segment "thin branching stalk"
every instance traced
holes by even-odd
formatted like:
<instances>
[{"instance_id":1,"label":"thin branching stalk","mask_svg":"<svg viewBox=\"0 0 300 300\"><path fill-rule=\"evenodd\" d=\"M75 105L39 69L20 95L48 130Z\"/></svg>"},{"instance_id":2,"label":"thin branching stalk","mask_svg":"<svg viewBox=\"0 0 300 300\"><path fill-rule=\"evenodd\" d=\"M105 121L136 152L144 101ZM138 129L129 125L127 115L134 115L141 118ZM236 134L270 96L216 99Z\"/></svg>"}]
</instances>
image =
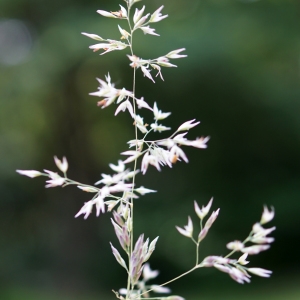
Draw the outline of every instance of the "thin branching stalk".
<instances>
[{"instance_id":1,"label":"thin branching stalk","mask_svg":"<svg viewBox=\"0 0 300 300\"><path fill-rule=\"evenodd\" d=\"M157 277L160 272L151 269L148 261L155 249L158 237L151 241L141 233L135 242L133 233L138 231L134 226L134 199L157 191L143 187L136 187L136 176L139 171L145 175L150 165L154 167L159 171L165 166L171 167L178 161L189 162L182 148L187 147L206 149L210 137L201 137L190 141L186 136L190 130L201 123L194 118L183 123L167 138L159 138L155 140L146 140L149 134L155 134L171 130L171 128L161 124L172 112L161 112L156 102L151 105L142 97L138 98L136 94L136 77L139 69L147 79L155 82L151 71L157 72L156 77L159 76L163 81L162 68L167 67L177 67L169 61L186 57L184 48L174 50L154 59L144 59L135 55L133 48L133 38L135 31L141 30L146 34L158 36L152 25L168 17L162 14L163 5L152 13L145 14L145 6L136 9L132 17L132 6L142 0L125 0L127 8L120 5L120 10L108 12L101 10L97 11L101 16L122 20L127 20L129 32L118 25L121 36L120 40L105 39L95 34L81 33L98 42L88 47L95 52L103 49L102 55L112 51L129 49L130 55L126 55L133 70L132 90L115 88L109 74L103 79L97 79L99 83L98 91L89 94L101 98L96 105L105 108L114 103L118 105L114 115L128 111L134 123L134 139L128 142L128 148L120 154L126 159L118 160L118 164L108 164L114 174L101 174L102 178L93 185L83 183L67 178L68 163L65 157L61 160L55 156L54 161L62 176L56 172L47 170L43 172L32 170L16 170L21 174L32 178L45 175L48 179L46 183L46 188L61 186L75 185L81 190L93 195L84 204L75 217L83 215L86 220L95 208L97 216L107 211L112 212L112 222L119 246L127 257L127 264L118 249L111 244L112 252L116 260L128 274L126 288L122 288L118 291L113 291L117 298L121 300L156 299L163 300L184 300L181 296L153 297L149 293L165 294L172 291L166 286L200 268L207 267L213 267L227 274L238 283L250 282L250 273L263 277L269 277L272 272L261 268L251 268L245 267L248 255L257 254L268 249L274 238L268 236L276 227L264 228L263 225L271 221L275 215L274 208L269 209L265 206L260 221L254 224L247 238L242 241L237 240L230 242L225 246L231 251L225 256L206 256L200 263L200 244L206 237L209 231L219 214L220 209L211 212L213 199L200 208L195 200L194 205L194 211L197 217L198 228L194 228L192 219L189 215L187 226L176 228L180 234L190 239L195 246L195 266L178 276L162 284L149 284L149 281ZM154 114L149 126L138 113L138 109L149 110ZM239 252L240 256L234 259L230 257ZM133 163L133 172L128 166ZM141 167L139 170L139 160L141 160ZM138 138L141 133L143 138Z\"/></svg>"}]
</instances>

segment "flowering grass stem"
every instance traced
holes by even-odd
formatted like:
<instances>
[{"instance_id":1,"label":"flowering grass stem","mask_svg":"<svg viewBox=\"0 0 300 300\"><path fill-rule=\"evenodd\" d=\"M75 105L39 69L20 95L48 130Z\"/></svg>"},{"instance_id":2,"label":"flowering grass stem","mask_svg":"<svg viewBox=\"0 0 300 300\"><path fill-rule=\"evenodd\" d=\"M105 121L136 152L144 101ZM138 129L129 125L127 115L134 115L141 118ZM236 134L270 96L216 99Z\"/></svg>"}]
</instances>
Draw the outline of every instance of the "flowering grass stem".
<instances>
[{"instance_id":1,"label":"flowering grass stem","mask_svg":"<svg viewBox=\"0 0 300 300\"><path fill-rule=\"evenodd\" d=\"M94 51L104 50L101 55L112 51L128 49L131 54L127 56L133 69L132 92L124 88L118 90L111 81L110 75L105 76L105 80L97 79L99 83L98 91L89 94L101 98L96 105L105 108L114 103L118 105L115 115L127 110L132 118L134 126L134 139L128 142L130 148L134 148L120 153L127 158L119 161L117 165L109 164L110 168L114 171L113 175L101 174L102 178L93 185L83 184L67 177L68 163L65 157L61 160L55 156L54 161L58 169L62 172L63 176L55 172L44 170L45 173L33 170L16 170L20 174L32 178L42 176L50 178L46 182L46 187L75 185L81 190L93 194L90 200L86 201L75 217L83 215L86 220L96 207L96 216L107 211L112 212L111 221L118 241L127 258L127 264L118 249L111 244L112 252L116 260L127 272L127 281L126 288L121 288L118 292L113 291L117 298L121 300L156 299L163 300L184 300L181 296L150 297L150 293L166 294L172 290L165 286L202 267L213 267L227 274L238 283L250 282L250 273L263 277L269 277L272 272L261 268L248 268L244 266L250 262L246 260L248 255L257 254L268 249L275 238L268 236L276 227L265 228L261 227L272 220L275 214L273 206L270 210L265 205L260 221L254 224L250 233L244 241L234 241L227 244L227 248L232 251L224 257L220 256L207 256L200 262L199 254L200 246L219 214L220 209L214 210L204 223L204 219L209 215L213 201L212 197L206 206L199 207L198 203L194 200L194 210L199 220L199 232L195 239L194 229L192 218L188 216L188 223L183 227L175 226L179 233L188 238L196 245L195 266L182 274L160 285L151 284L147 283L158 276L159 270L151 270L148 261L155 249L158 237L151 241L141 233L135 242L134 235L135 230L134 223L134 200L145 194L157 191L141 186L136 188L136 177L139 172L145 174L150 165L154 167L159 171L165 166L171 167L178 161L188 162L188 158L181 148L190 146L201 149L207 148L208 137L201 137L194 140L188 140L186 136L191 128L197 126L200 122L192 119L181 124L168 138L153 140L145 140L150 133L159 133L172 129L159 123L170 116L172 112L162 112L155 101L151 107L143 98L136 98L136 82L137 70L140 69L145 77L154 82L151 71L157 71L157 75L163 80L162 73L162 67L178 67L170 62L170 60L186 57L182 52L185 48L177 49L157 58L151 59L143 59L134 54L133 40L134 32L140 29L144 34L160 36L149 26L164 19L169 15L162 15L163 5L153 13L144 14L145 6L140 9L136 8L132 17L132 6L142 0L125 0L127 8L120 5L120 10L108 12L101 10L96 11L102 16L121 20L127 20L129 32L118 25L122 40L126 42L103 38L98 35L83 32L82 34L98 42L88 47ZM142 108L152 111L154 120L149 126L136 111ZM236 252L244 253L237 259L229 259ZM133 172L126 166L133 162ZM141 157L141 170L138 169L138 161ZM144 135L138 140L139 131ZM248 242L253 244L245 247Z\"/></svg>"}]
</instances>

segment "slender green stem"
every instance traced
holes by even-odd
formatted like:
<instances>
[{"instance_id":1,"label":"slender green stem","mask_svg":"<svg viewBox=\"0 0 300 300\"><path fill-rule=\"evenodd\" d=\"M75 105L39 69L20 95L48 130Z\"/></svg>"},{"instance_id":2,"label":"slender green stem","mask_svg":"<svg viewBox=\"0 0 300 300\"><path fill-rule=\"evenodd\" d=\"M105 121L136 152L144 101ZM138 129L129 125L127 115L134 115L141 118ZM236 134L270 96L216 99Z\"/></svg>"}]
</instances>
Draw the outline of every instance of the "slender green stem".
<instances>
[{"instance_id":1,"label":"slender green stem","mask_svg":"<svg viewBox=\"0 0 300 300\"><path fill-rule=\"evenodd\" d=\"M223 258L227 258L234 254L236 251L237 250L233 250Z\"/></svg>"},{"instance_id":2,"label":"slender green stem","mask_svg":"<svg viewBox=\"0 0 300 300\"><path fill-rule=\"evenodd\" d=\"M131 289L132 291L134 287L135 286L130 283L130 271L131 273L130 266L130 262L131 256L133 249L133 201L133 197L131 196L130 202L131 204L131 215L132 229L130 233L130 247L128 255L129 255L129 271L127 287L127 292L130 288L130 284L131 285ZM131 54L132 55L134 55L133 48L133 32L132 27L130 21L130 8L128 5L128 15L127 19L130 30L130 39L128 40L130 48ZM136 68L134 68L133 71L133 86L132 90L133 98L132 96L133 102L133 107L134 115L136 115L136 103L135 99L136 79ZM137 125L135 121L134 125L135 127L135 140L138 141ZM135 177L137 176L133 175L132 182L132 194L134 189L135 183ZM137 157L134 161L134 174L135 174L137 168ZM138 145L136 141L136 151L138 151ZM127 298L129 293L127 293L126 300Z\"/></svg>"},{"instance_id":3,"label":"slender green stem","mask_svg":"<svg viewBox=\"0 0 300 300\"><path fill-rule=\"evenodd\" d=\"M253 231L251 231L247 238L242 242L244 245L250 240L253 234ZM227 258L234 254L236 251L237 253L237 250L233 250L223 258Z\"/></svg>"},{"instance_id":4,"label":"slender green stem","mask_svg":"<svg viewBox=\"0 0 300 300\"><path fill-rule=\"evenodd\" d=\"M200 242L195 243L197 244L196 249L196 267L199 263L199 250ZM200 220L200 232L202 231L203 227L203 222L201 218Z\"/></svg>"},{"instance_id":5,"label":"slender green stem","mask_svg":"<svg viewBox=\"0 0 300 300\"><path fill-rule=\"evenodd\" d=\"M196 245L198 244L194 238L192 236L191 239Z\"/></svg>"},{"instance_id":6,"label":"slender green stem","mask_svg":"<svg viewBox=\"0 0 300 300\"><path fill-rule=\"evenodd\" d=\"M131 265L130 260L132 252L133 246L133 227L132 230L130 234L130 248L128 252L128 273L127 286L127 290L126 299L128 299L130 287L131 281L130 282ZM130 20L129 22L130 12L130 8L127 1L128 13L127 20L130 28L131 30ZM133 217L133 202L131 197L130 201L131 205L131 217ZM131 43L130 45L130 49L132 47ZM135 97L134 93L133 95L133 99ZM128 41L129 43L131 42L129 41Z\"/></svg>"},{"instance_id":7,"label":"slender green stem","mask_svg":"<svg viewBox=\"0 0 300 300\"><path fill-rule=\"evenodd\" d=\"M163 296L163 299L160 295L160 297L150 297L136 298L133 299L137 300L156 300L167 299L169 298L164 298Z\"/></svg>"},{"instance_id":8,"label":"slender green stem","mask_svg":"<svg viewBox=\"0 0 300 300\"><path fill-rule=\"evenodd\" d=\"M144 136L143 141L146 142L148 141L145 141L145 139L150 132L154 130L153 129L152 127Z\"/></svg>"},{"instance_id":9,"label":"slender green stem","mask_svg":"<svg viewBox=\"0 0 300 300\"><path fill-rule=\"evenodd\" d=\"M80 183L81 182L74 181L68 178L66 178L67 182L65 182L62 186L64 187L68 185L78 185L84 187L91 188L97 190L99 193L100 189L94 186L89 185Z\"/></svg>"},{"instance_id":10,"label":"slender green stem","mask_svg":"<svg viewBox=\"0 0 300 300\"><path fill-rule=\"evenodd\" d=\"M195 266L193 268L182 274L164 283L158 286L164 286L179 279L188 274L192 272L199 267ZM152 291L154 289L149 289L151 290L146 291L139 295L141 296ZM140 299L142 298L137 298Z\"/></svg>"},{"instance_id":11,"label":"slender green stem","mask_svg":"<svg viewBox=\"0 0 300 300\"><path fill-rule=\"evenodd\" d=\"M197 243L196 250L196 265L198 265L199 261L199 243Z\"/></svg>"}]
</instances>

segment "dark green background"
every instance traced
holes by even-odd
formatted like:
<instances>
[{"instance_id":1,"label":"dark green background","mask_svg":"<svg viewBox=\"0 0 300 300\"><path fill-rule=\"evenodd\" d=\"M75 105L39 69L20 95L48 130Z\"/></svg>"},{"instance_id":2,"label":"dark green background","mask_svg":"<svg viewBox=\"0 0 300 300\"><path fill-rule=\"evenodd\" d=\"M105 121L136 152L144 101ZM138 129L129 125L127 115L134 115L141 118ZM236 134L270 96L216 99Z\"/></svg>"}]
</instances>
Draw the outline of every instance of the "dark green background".
<instances>
[{"instance_id":1,"label":"dark green background","mask_svg":"<svg viewBox=\"0 0 300 300\"><path fill-rule=\"evenodd\" d=\"M136 234L143 232L152 239L160 235L156 251L152 257L152 268L162 270L158 281L163 282L187 270L194 262L194 247L188 240L178 234L174 227L186 225L188 214L194 218L193 199L205 205L211 196L215 196L214 209L221 207L220 215L203 244L201 255L223 255L227 253L225 246L227 242L246 237L253 223L260 219L263 205L274 205L277 216L270 226L276 225L275 241L270 251L251 257L252 266L274 270L271 279L256 278L247 286L238 285L226 275L213 269L200 270L171 285L173 291L191 300L204 299L299 299L300 260L298 255L300 196L300 3L296 0L239 1L235 0L153 0L143 2L150 13L164 3L163 13L170 17L154 26L161 37L136 35L135 46L137 55L147 58L160 56L174 49L185 47L188 57L174 62L179 66L175 69L163 69L165 83L158 79L154 85L138 71L137 97L144 96L149 103L158 102L159 109L173 113L164 123L175 128L186 120L195 118L202 123L188 134L191 139L203 135L212 136L207 150L185 149L191 163L177 163L172 170L165 168L160 174L152 167L146 176L139 176L137 183L159 191L135 202ZM16 169L56 170L52 155L66 155L70 164L69 177L91 184L100 179L100 174L109 172L108 163L116 163L127 146L126 142L134 137L132 121L125 113L113 118L115 106L102 110L96 106L97 98L87 95L97 89L96 77L102 78L109 72L117 87L131 88L132 71L125 51L108 53L102 57L87 48L93 41L81 35L81 31L98 34L105 38L119 39L117 24L125 26L122 21L105 18L96 13L96 9L117 10L119 2L99 0L1 0L0 7L0 287L0 298L4 300L101 299L115 299L110 290L125 286L126 275L114 260L109 247L109 240L118 245L107 213L97 219L94 214L86 220L73 218L89 195L74 188L45 189L43 179L29 179L15 174ZM25 59L17 59L22 53Z\"/></svg>"}]
</instances>

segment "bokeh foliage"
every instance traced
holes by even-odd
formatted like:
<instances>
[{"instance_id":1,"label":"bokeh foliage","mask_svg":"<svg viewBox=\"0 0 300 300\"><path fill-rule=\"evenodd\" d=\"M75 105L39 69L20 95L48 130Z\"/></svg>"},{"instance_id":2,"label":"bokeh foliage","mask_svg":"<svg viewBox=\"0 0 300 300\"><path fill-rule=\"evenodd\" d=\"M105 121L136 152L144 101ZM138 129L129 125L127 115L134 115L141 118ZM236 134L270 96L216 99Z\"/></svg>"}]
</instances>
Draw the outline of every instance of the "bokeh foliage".
<instances>
[{"instance_id":1,"label":"bokeh foliage","mask_svg":"<svg viewBox=\"0 0 300 300\"><path fill-rule=\"evenodd\" d=\"M159 234L160 238L152 266L161 269L160 281L164 281L187 269L193 262L193 247L175 231L174 226L186 224L186 216L193 214L193 199L204 205L211 196L215 197L214 208L221 207L220 215L203 245L202 254L226 254L225 242L245 237L253 223L259 220L263 204L276 206L276 241L270 251L252 259L253 265L275 270L274 276L267 281L255 279L252 286L271 285L271 281L281 282L282 291L286 291L286 282L296 280L300 262L295 244L299 237L300 185L300 80L299 76L300 40L299 1L286 0L239 1L235 0L154 0L145 2L146 8L152 11L163 4L170 17L155 26L161 37L139 35L135 40L136 53L143 57L155 57L185 46L188 58L177 61L178 69L164 69L165 83L157 79L155 86L138 71L137 94L152 103L156 100L163 111L173 111L168 124L175 128L184 121L195 118L202 123L190 132L190 136L211 135L208 150L187 149L190 164L179 163L171 170L165 168L160 174L151 169L148 175L139 177L138 183L157 190L158 194L139 199L136 205L137 228L152 239ZM87 95L98 87L95 77L103 78L108 71L118 87L126 86L130 89L132 71L124 52L114 52L101 56L88 50L91 41L79 33L83 31L95 33L107 38L119 38L118 21L104 18L96 13L96 9L117 10L118 1L70 0L1 0L0 23L0 220L0 281L6 286L22 286L28 288L43 288L54 291L63 291L65 299L86 291L97 293L119 288L125 278L111 254L108 242L114 240L108 214L98 218L91 216L87 221L72 218L90 196L72 188L45 190L43 180L32 180L16 175L15 169L54 169L53 155L67 155L70 165L70 177L88 183L96 182L102 172L109 172L108 163L117 161L120 152L126 149L126 140L133 138L133 127L128 116L113 117L114 108L102 110L96 106L96 99ZM203 295L203 288L217 285L232 295L238 291L240 298L245 299L250 287L241 287L215 270L201 270L172 286L175 292L188 286L188 294ZM9 35L3 24L16 25ZM20 296L3 295L4 299L25 299ZM25 58L17 60L23 48Z\"/></svg>"}]
</instances>

